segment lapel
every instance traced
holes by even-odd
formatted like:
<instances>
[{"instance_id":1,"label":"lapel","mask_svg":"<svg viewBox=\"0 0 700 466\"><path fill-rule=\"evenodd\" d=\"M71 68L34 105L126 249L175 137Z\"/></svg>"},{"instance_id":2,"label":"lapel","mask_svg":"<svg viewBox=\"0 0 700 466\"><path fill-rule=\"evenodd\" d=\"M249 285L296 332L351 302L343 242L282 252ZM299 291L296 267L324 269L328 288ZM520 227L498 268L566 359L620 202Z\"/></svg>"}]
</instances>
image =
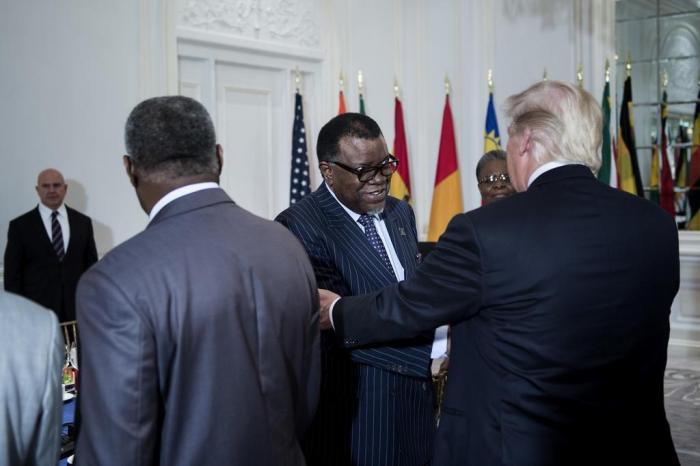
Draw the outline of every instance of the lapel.
<instances>
[{"instance_id":1,"label":"lapel","mask_svg":"<svg viewBox=\"0 0 700 466\"><path fill-rule=\"evenodd\" d=\"M37 233L39 242L45 250L45 254L50 257L58 263L58 258L53 248L52 244L51 239L48 235L39 211L38 205L33 212L31 229Z\"/></svg>"},{"instance_id":2,"label":"lapel","mask_svg":"<svg viewBox=\"0 0 700 466\"><path fill-rule=\"evenodd\" d=\"M329 226L328 233L331 238L335 247L342 251L344 258L356 266L358 270L362 271L375 282L379 282L381 286L395 283L395 279L381 260L378 254L370 244L360 227L347 213L340 204L329 192L324 182L313 194L326 218Z\"/></svg>"},{"instance_id":3,"label":"lapel","mask_svg":"<svg viewBox=\"0 0 700 466\"><path fill-rule=\"evenodd\" d=\"M399 201L389 202L393 200L388 198L384 212L385 216L385 223L395 250L400 261L404 269L404 277L407 278L411 277L415 271L416 265L416 253L415 240L412 233L414 227L410 225L408 219L398 213L396 208Z\"/></svg>"},{"instance_id":4,"label":"lapel","mask_svg":"<svg viewBox=\"0 0 700 466\"><path fill-rule=\"evenodd\" d=\"M71 248L72 245L76 244L79 237L79 234L76 217L74 214L73 210L66 205L66 210L67 218L70 230L70 239L69 243L65 246L65 237L64 240L65 256L68 256L69 252L75 248Z\"/></svg>"}]
</instances>

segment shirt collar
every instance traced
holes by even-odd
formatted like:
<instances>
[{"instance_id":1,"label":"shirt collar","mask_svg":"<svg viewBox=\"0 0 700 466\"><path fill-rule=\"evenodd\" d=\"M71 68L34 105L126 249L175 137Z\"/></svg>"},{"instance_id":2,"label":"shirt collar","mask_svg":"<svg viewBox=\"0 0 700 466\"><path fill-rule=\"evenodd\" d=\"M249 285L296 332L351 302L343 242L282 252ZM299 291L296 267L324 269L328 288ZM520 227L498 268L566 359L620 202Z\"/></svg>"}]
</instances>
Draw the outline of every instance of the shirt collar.
<instances>
[{"instance_id":1,"label":"shirt collar","mask_svg":"<svg viewBox=\"0 0 700 466\"><path fill-rule=\"evenodd\" d=\"M547 162L538 167L530 176L528 182L528 189L532 184L538 177L546 172L559 167L567 165L576 164L576 162L564 161L555 160L553 161Z\"/></svg>"},{"instance_id":2,"label":"shirt collar","mask_svg":"<svg viewBox=\"0 0 700 466\"><path fill-rule=\"evenodd\" d=\"M350 209L346 206L339 200L334 192L330 186L324 181L326 187L333 197L355 222L359 222L358 221L360 217L362 215ZM383 219L383 211L375 214L367 214L379 220Z\"/></svg>"},{"instance_id":3,"label":"shirt collar","mask_svg":"<svg viewBox=\"0 0 700 466\"><path fill-rule=\"evenodd\" d=\"M161 198L153 207L149 214L149 221L153 220L160 210L162 210L166 205L179 198L192 193L206 189L219 188L218 184L214 182L204 182L200 183L196 183L180 187L171 191Z\"/></svg>"},{"instance_id":4,"label":"shirt collar","mask_svg":"<svg viewBox=\"0 0 700 466\"><path fill-rule=\"evenodd\" d=\"M40 202L38 206L40 214L42 218L49 218L54 210L46 206ZM60 217L67 218L67 211L64 203L62 203L56 211L58 212Z\"/></svg>"}]
</instances>

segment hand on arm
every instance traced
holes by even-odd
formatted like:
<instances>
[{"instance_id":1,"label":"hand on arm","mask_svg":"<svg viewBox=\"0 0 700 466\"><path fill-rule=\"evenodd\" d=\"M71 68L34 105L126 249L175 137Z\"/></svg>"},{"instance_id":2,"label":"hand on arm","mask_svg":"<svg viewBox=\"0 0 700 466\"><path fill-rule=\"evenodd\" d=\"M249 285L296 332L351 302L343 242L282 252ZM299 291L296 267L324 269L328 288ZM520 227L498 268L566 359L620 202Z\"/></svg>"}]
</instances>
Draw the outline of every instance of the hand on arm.
<instances>
[{"instance_id":1,"label":"hand on arm","mask_svg":"<svg viewBox=\"0 0 700 466\"><path fill-rule=\"evenodd\" d=\"M330 312L334 303L341 297L335 293L328 290L323 289L319 289L320 309L320 326L322 330L327 330L332 329L332 317Z\"/></svg>"}]
</instances>

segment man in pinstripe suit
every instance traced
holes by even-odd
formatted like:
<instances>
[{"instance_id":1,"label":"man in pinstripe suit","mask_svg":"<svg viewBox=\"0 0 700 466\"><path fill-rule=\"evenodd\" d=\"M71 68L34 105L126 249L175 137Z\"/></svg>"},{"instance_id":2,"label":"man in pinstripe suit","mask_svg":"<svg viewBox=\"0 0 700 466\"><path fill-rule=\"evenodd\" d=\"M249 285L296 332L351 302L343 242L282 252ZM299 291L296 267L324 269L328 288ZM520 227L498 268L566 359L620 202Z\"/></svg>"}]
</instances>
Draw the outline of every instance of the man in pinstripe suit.
<instances>
[{"instance_id":1,"label":"man in pinstripe suit","mask_svg":"<svg viewBox=\"0 0 700 466\"><path fill-rule=\"evenodd\" d=\"M343 296L367 293L412 276L419 261L414 213L407 203L388 196L390 178L398 162L390 155L380 129L374 120L362 114L345 113L335 117L321 129L317 146L319 165L324 181L316 191L280 214L276 219L298 237L309 254L319 287L330 289ZM322 338L322 379L321 398L315 420L303 445L308 464L320 466L408 466L429 464L434 430L434 400L429 373L432 334L381 346L369 346L348 351L334 344L332 335L324 334Z\"/></svg>"}]
</instances>

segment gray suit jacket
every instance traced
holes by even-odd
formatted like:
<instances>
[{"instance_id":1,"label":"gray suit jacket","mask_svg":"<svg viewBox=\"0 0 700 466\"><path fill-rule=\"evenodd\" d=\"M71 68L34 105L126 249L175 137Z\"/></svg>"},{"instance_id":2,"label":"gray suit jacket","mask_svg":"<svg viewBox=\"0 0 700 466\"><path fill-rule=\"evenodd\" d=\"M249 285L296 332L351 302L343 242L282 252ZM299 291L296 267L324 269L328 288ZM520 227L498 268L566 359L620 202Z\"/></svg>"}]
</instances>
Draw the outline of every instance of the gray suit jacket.
<instances>
[{"instance_id":1,"label":"gray suit jacket","mask_svg":"<svg viewBox=\"0 0 700 466\"><path fill-rule=\"evenodd\" d=\"M281 226L255 216L235 205L221 189L209 189L182 196L164 207L143 232L113 250L84 276L78 287L77 313L81 344L81 430L78 437L76 460L83 465L304 465L298 440L310 423L317 403L319 382L319 338L316 283L307 256L297 240Z\"/></svg>"},{"instance_id":2,"label":"gray suit jacket","mask_svg":"<svg viewBox=\"0 0 700 466\"><path fill-rule=\"evenodd\" d=\"M0 459L0 465L49 465L56 464L59 452L62 409L61 376L63 357L63 339L60 333L57 319L54 313L22 297L0 291L0 319L3 329L0 341L0 373L4 379L0 382Z\"/></svg>"}]
</instances>

